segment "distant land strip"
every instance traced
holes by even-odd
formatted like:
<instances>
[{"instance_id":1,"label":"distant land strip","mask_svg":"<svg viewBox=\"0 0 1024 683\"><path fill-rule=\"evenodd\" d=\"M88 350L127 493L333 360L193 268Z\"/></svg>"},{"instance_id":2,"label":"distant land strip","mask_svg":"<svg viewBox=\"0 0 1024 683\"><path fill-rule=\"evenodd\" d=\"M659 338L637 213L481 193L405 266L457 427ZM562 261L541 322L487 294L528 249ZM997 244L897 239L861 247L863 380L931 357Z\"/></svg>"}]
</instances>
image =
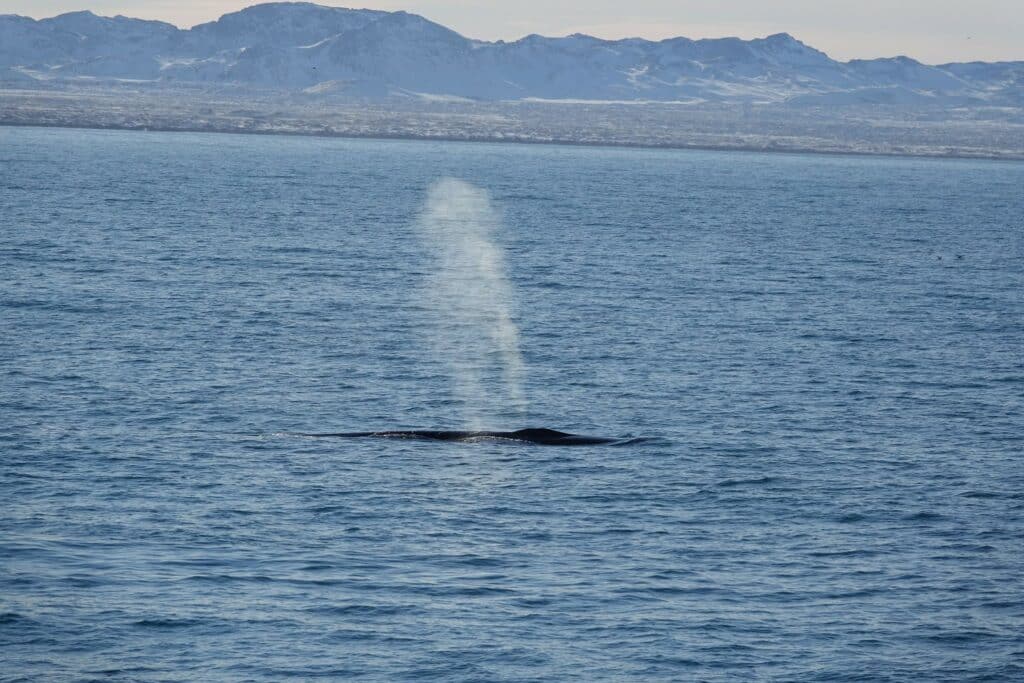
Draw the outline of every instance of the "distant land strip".
<instances>
[{"instance_id":1,"label":"distant land strip","mask_svg":"<svg viewBox=\"0 0 1024 683\"><path fill-rule=\"evenodd\" d=\"M290 116L279 120L263 115L202 119L186 116L121 114L77 108L74 113L62 112L60 106L44 105L45 111L25 111L5 101L0 102L0 126L196 133L227 133L257 135L287 135L392 140L413 140L649 148L768 153L840 155L1024 161L1024 125L1011 126L1001 136L1008 139L993 142L973 129L939 124L924 138L894 143L887 140L885 121L872 130L882 139L868 139L834 134L836 126L826 126L816 135L794 133L779 135L766 130L785 126L768 119L740 133L730 129L727 120L717 127L708 125L717 119L715 111L684 112L690 118L682 122L669 122L657 133L627 128L626 114L608 106L604 108L568 106L572 109L585 109L589 118L621 120L613 134L596 125L593 130L566 132L558 119L565 116L565 106L556 104L532 105L523 114L521 105L510 105L513 114L519 115L506 130L494 130L483 124L466 124L466 118L489 117L490 113L504 108L498 104L484 104L482 115L468 105L443 114L427 111L401 111L380 113L356 106L335 109L330 113L341 118L354 111L365 119L338 125L308 118ZM681 113L664 110L648 114L673 119ZM429 119L432 127L426 127L422 119Z\"/></svg>"},{"instance_id":2,"label":"distant land strip","mask_svg":"<svg viewBox=\"0 0 1024 683\"><path fill-rule=\"evenodd\" d=\"M674 143L652 143L605 141L581 141L555 138L551 139L510 138L506 137L430 135L316 131L294 131L187 127L134 127L126 125L19 123L0 120L0 126L14 128L59 128L64 129L145 132L192 133L311 137L388 141L392 140L436 142L512 144L632 149L651 149L761 153L810 154L842 156L897 157L1024 161L1024 153L976 151L959 149L933 150L922 152L886 150L856 150L828 149L777 144L762 147L752 146Z\"/></svg>"}]
</instances>

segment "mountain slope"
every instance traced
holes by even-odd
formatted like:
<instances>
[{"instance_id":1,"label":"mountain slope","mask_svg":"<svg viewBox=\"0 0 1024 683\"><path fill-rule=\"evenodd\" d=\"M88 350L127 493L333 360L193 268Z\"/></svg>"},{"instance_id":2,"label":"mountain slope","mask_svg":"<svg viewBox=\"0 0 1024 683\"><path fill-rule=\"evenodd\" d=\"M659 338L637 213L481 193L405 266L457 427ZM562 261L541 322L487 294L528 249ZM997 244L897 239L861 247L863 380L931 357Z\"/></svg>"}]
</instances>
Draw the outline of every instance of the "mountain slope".
<instances>
[{"instance_id":1,"label":"mountain slope","mask_svg":"<svg viewBox=\"0 0 1024 683\"><path fill-rule=\"evenodd\" d=\"M926 65L906 57L840 62L784 33L749 41L734 38L607 41L585 35L551 38L532 35L513 42L477 42L414 14L325 7L309 3L265 3L227 15L185 31L165 23L76 12L38 21L13 15L0 16L0 70L7 75L3 82L73 82L77 79L148 80L156 85L195 82L234 84L304 93L351 92L374 96L418 94L486 99L541 99L786 102L819 105L891 103L959 105L972 102L1019 107L1024 100L1024 62Z\"/></svg>"}]
</instances>

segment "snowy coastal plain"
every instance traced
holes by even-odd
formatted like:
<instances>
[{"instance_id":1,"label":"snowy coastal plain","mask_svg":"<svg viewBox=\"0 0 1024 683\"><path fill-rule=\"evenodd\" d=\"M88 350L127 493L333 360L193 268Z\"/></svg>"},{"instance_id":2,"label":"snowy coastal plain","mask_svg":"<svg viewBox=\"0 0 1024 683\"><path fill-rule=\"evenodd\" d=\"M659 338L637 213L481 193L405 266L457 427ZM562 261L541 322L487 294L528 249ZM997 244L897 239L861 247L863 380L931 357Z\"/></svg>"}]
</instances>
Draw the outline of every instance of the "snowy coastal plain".
<instances>
[{"instance_id":1,"label":"snowy coastal plain","mask_svg":"<svg viewBox=\"0 0 1024 683\"><path fill-rule=\"evenodd\" d=\"M0 16L0 124L506 141L1013 158L1024 158L1024 62L923 64L908 57L840 62L784 33L749 41L733 38L606 41L581 34L555 39L532 35L513 42L472 40L415 14L325 7L306 3L273 3L254 6L185 31L167 23L76 12L38 21L14 15Z\"/></svg>"}]
</instances>

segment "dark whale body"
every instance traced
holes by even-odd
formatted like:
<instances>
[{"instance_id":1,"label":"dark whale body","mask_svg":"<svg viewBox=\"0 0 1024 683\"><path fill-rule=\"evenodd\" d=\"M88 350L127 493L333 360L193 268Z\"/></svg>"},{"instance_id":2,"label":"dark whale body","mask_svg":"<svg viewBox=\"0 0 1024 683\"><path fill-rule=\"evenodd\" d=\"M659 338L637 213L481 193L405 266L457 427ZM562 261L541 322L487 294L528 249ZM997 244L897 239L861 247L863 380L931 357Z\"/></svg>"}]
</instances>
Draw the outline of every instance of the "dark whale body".
<instances>
[{"instance_id":1,"label":"dark whale body","mask_svg":"<svg viewBox=\"0 0 1024 683\"><path fill-rule=\"evenodd\" d=\"M306 436L320 438L358 438L367 437L428 440L455 442L463 442L489 439L515 441L548 446L571 446L608 444L621 441L613 438L577 435L549 429L535 428L515 431L453 431L411 430L310 434L302 434Z\"/></svg>"}]
</instances>

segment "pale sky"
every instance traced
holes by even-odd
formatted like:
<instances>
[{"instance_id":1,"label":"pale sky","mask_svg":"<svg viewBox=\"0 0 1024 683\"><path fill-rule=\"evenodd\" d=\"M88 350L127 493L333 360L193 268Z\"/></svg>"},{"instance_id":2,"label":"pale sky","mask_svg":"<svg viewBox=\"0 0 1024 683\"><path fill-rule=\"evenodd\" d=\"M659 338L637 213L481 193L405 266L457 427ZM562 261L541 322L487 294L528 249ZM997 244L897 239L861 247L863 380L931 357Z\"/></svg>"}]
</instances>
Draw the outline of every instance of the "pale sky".
<instances>
[{"instance_id":1,"label":"pale sky","mask_svg":"<svg viewBox=\"0 0 1024 683\"><path fill-rule=\"evenodd\" d=\"M552 36L581 32L605 38L640 37L655 39L681 35L692 38L735 36L751 38L785 31L840 60L905 54L928 63L979 60L1024 60L1024 0L721 0L717 3L710 0L353 0L352 5L325 0L317 4L410 11L447 26L470 38L514 40L532 32ZM123 15L165 21L184 27L216 19L222 14L258 3L254 0L0 0L0 11L39 18L86 8L103 15Z\"/></svg>"}]
</instances>

